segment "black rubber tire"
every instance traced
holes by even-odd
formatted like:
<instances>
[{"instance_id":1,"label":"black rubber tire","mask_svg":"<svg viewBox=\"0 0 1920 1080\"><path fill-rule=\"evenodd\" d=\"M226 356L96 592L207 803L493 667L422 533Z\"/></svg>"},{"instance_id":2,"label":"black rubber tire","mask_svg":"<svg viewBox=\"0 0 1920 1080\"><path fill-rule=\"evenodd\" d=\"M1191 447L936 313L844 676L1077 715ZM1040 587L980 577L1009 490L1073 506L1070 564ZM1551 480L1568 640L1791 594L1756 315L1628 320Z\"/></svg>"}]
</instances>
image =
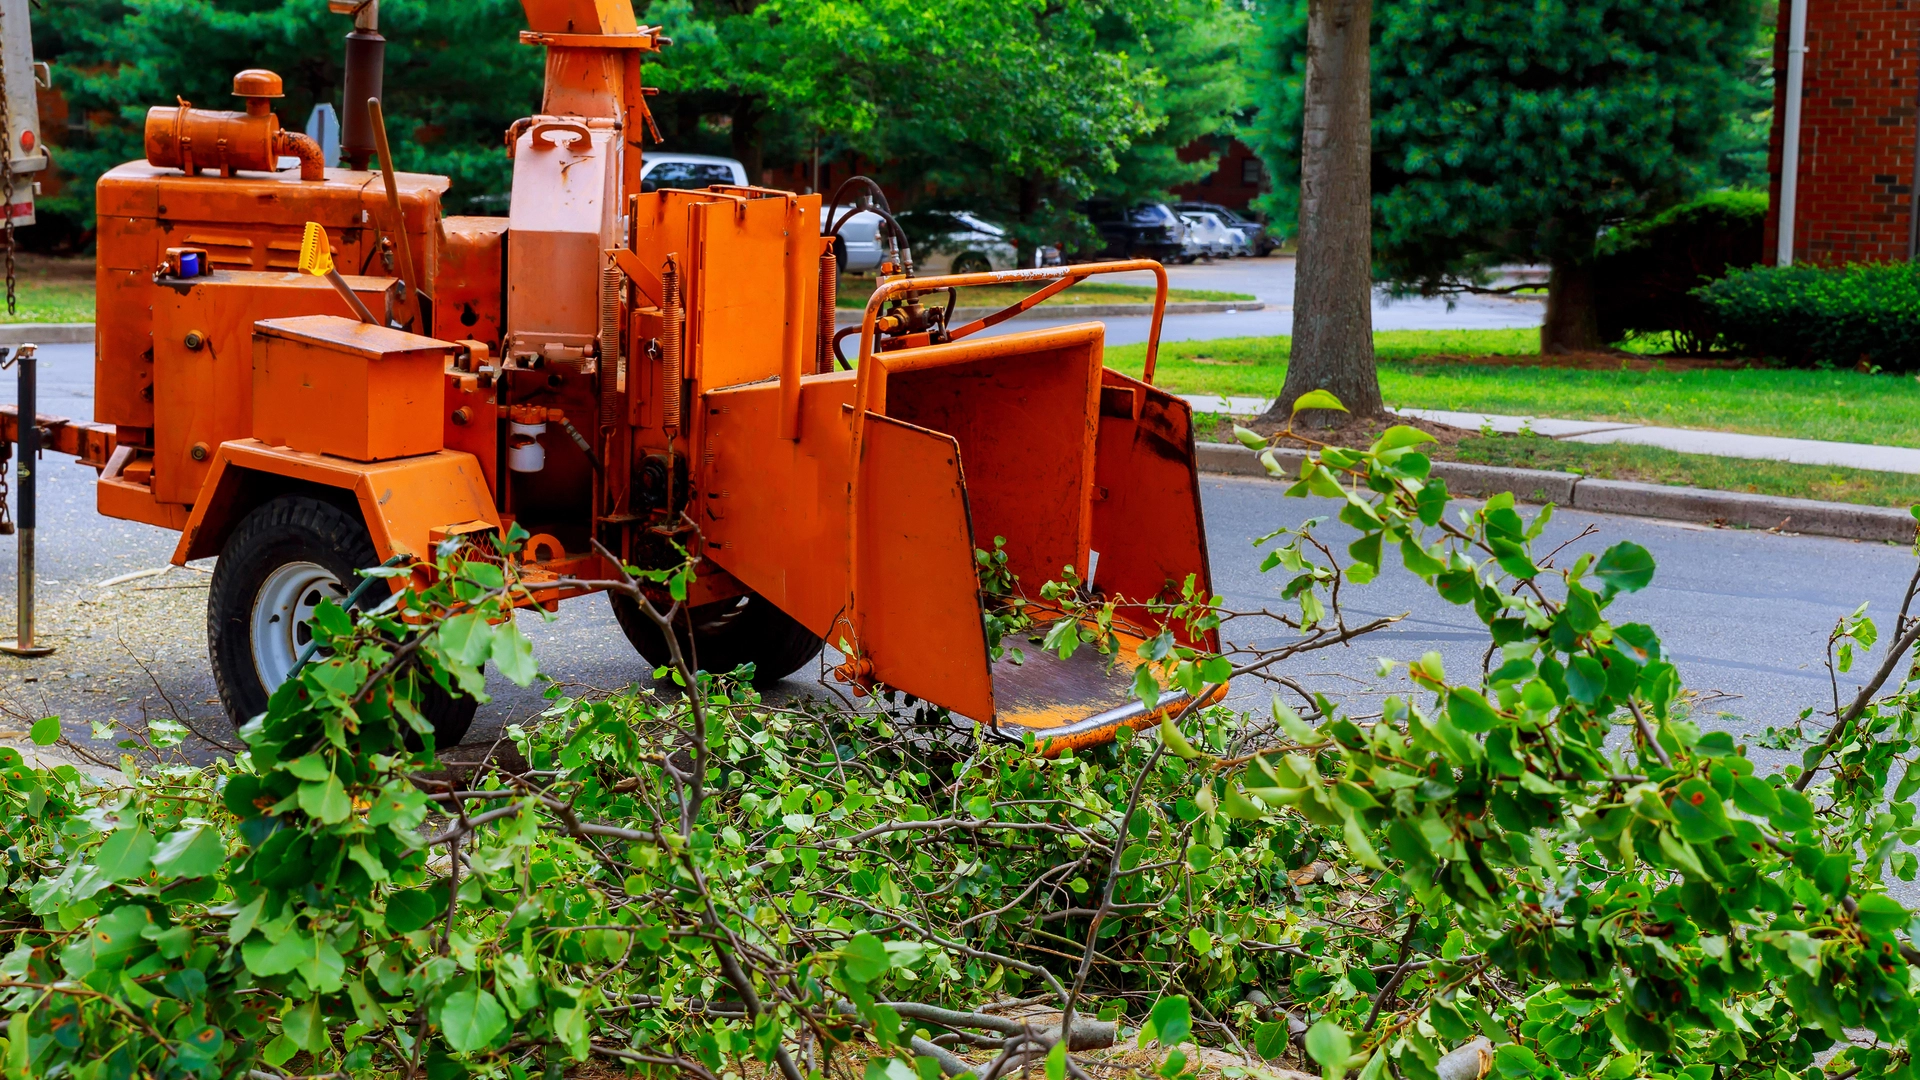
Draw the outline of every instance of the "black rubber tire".
<instances>
[{"instance_id":1,"label":"black rubber tire","mask_svg":"<svg viewBox=\"0 0 1920 1080\"><path fill-rule=\"evenodd\" d=\"M231 534L214 569L208 603L208 643L216 685L230 719L237 728L266 710L269 695L255 662L251 638L252 611L260 589L273 570L289 562L308 561L329 570L349 592L360 580L357 570L381 563L364 523L357 515L319 498L289 494L272 500L253 510ZM429 680L421 706L434 728L437 751L458 745L472 723L479 702L469 696L449 694ZM373 607L381 597L370 594L360 606Z\"/></svg>"},{"instance_id":2,"label":"black rubber tire","mask_svg":"<svg viewBox=\"0 0 1920 1080\"><path fill-rule=\"evenodd\" d=\"M955 274L966 274L990 272L992 268L988 258L984 255L977 252L966 252L956 257L952 263L951 272Z\"/></svg>"},{"instance_id":3,"label":"black rubber tire","mask_svg":"<svg viewBox=\"0 0 1920 1080\"><path fill-rule=\"evenodd\" d=\"M683 653L689 648L686 624L689 615L694 626L690 660L709 673L726 674L749 662L755 666L753 685L763 690L794 673L817 656L825 643L786 613L756 593L695 608L674 620ZM613 614L629 641L646 661L656 669L671 662L665 637L632 599L609 593Z\"/></svg>"}]
</instances>

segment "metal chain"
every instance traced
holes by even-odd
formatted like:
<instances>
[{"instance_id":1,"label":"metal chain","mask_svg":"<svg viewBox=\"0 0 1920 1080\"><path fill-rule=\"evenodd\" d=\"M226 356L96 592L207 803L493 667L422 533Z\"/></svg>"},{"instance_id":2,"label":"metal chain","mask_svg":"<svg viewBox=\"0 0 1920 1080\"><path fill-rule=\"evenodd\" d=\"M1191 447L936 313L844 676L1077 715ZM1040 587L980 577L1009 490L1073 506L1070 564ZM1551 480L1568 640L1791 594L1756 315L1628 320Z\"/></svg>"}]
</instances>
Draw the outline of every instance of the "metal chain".
<instances>
[{"instance_id":1,"label":"metal chain","mask_svg":"<svg viewBox=\"0 0 1920 1080\"><path fill-rule=\"evenodd\" d=\"M0 444L0 536L8 536L16 533L9 509L10 495L7 475L12 455L12 447L7 444Z\"/></svg>"},{"instance_id":2,"label":"metal chain","mask_svg":"<svg viewBox=\"0 0 1920 1080\"><path fill-rule=\"evenodd\" d=\"M7 315L11 317L17 313L15 251L14 180L12 166L14 144L9 103L7 98L4 50L0 48L0 144L0 193L4 193L5 281Z\"/></svg>"}]
</instances>

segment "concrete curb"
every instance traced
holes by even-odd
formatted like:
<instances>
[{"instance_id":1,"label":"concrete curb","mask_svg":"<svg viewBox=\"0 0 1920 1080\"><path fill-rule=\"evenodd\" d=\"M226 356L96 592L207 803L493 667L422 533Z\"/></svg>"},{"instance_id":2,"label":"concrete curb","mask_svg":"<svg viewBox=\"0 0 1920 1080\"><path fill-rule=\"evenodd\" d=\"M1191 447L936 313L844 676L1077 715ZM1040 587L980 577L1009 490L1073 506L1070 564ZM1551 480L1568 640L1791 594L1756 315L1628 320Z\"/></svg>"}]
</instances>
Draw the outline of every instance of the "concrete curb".
<instances>
[{"instance_id":1,"label":"concrete curb","mask_svg":"<svg viewBox=\"0 0 1920 1080\"><path fill-rule=\"evenodd\" d=\"M1152 304L1044 304L1024 314L1066 319L1141 316L1151 316ZM1267 304L1255 301L1239 302L1169 302L1164 313L1169 316L1265 310ZM954 309L955 325L998 312L1000 307L964 306ZM862 309L839 308L836 317L837 326L859 325L863 313Z\"/></svg>"},{"instance_id":2,"label":"concrete curb","mask_svg":"<svg viewBox=\"0 0 1920 1080\"><path fill-rule=\"evenodd\" d=\"M1582 510L1748 529L1769 530L1879 542L1912 543L1917 523L1907 510L1703 489L1584 478L1570 473L1485 466L1453 462L1433 462L1432 475L1445 479L1453 494L1482 497L1510 491L1517 500ZM1266 477L1256 452L1236 444L1202 443L1196 449L1199 469L1205 473ZM1295 475L1305 452L1276 448L1275 459Z\"/></svg>"},{"instance_id":3,"label":"concrete curb","mask_svg":"<svg viewBox=\"0 0 1920 1080\"><path fill-rule=\"evenodd\" d=\"M12 345L31 343L43 345L58 344L89 344L95 341L94 323L17 323L13 324L0 324L0 345Z\"/></svg>"}]
</instances>

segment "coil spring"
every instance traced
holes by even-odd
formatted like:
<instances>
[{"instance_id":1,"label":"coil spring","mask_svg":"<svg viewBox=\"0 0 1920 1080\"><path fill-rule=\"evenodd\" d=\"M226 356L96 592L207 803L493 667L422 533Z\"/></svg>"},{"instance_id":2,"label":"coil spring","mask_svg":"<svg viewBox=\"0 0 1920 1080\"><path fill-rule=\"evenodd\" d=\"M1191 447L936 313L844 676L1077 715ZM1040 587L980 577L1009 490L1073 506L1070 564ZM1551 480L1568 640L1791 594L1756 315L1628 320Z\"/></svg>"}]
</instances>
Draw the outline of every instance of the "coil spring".
<instances>
[{"instance_id":1,"label":"coil spring","mask_svg":"<svg viewBox=\"0 0 1920 1080\"><path fill-rule=\"evenodd\" d=\"M835 253L830 248L821 254L819 295L820 299L818 328L816 343L816 355L815 374L826 374L836 370L832 343L836 328L838 263Z\"/></svg>"},{"instance_id":2,"label":"coil spring","mask_svg":"<svg viewBox=\"0 0 1920 1080\"><path fill-rule=\"evenodd\" d=\"M600 393L600 422L603 427L615 425L619 419L620 407L619 390L624 359L620 352L620 313L623 276L617 266L611 263L603 268L601 307L599 383Z\"/></svg>"},{"instance_id":3,"label":"coil spring","mask_svg":"<svg viewBox=\"0 0 1920 1080\"><path fill-rule=\"evenodd\" d=\"M662 382L662 427L668 434L676 434L680 429L682 416L683 309L677 265L670 261L666 266L662 275L663 309L663 326L661 340Z\"/></svg>"}]
</instances>

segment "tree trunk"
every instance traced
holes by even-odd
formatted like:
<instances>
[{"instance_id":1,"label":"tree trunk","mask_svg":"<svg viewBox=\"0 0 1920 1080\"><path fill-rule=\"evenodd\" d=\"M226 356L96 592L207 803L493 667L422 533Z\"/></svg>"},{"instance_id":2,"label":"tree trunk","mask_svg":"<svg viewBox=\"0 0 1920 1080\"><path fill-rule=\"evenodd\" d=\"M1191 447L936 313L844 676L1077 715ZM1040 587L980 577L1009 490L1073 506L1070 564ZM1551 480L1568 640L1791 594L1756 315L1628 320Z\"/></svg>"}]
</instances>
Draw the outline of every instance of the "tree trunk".
<instances>
[{"instance_id":1,"label":"tree trunk","mask_svg":"<svg viewBox=\"0 0 1920 1080\"><path fill-rule=\"evenodd\" d=\"M1546 313L1541 332L1541 351L1545 354L1602 351L1607 344L1600 340L1591 265L1589 260L1555 259L1550 273Z\"/></svg>"},{"instance_id":2,"label":"tree trunk","mask_svg":"<svg viewBox=\"0 0 1920 1080\"><path fill-rule=\"evenodd\" d=\"M1320 388L1331 392L1356 416L1374 416L1384 412L1375 367L1371 322L1370 43L1372 0L1310 0L1304 102L1299 227L1291 357L1282 391L1268 417L1285 421L1298 396ZM1299 417L1307 426L1329 426L1341 421L1340 413L1312 409Z\"/></svg>"}]
</instances>

